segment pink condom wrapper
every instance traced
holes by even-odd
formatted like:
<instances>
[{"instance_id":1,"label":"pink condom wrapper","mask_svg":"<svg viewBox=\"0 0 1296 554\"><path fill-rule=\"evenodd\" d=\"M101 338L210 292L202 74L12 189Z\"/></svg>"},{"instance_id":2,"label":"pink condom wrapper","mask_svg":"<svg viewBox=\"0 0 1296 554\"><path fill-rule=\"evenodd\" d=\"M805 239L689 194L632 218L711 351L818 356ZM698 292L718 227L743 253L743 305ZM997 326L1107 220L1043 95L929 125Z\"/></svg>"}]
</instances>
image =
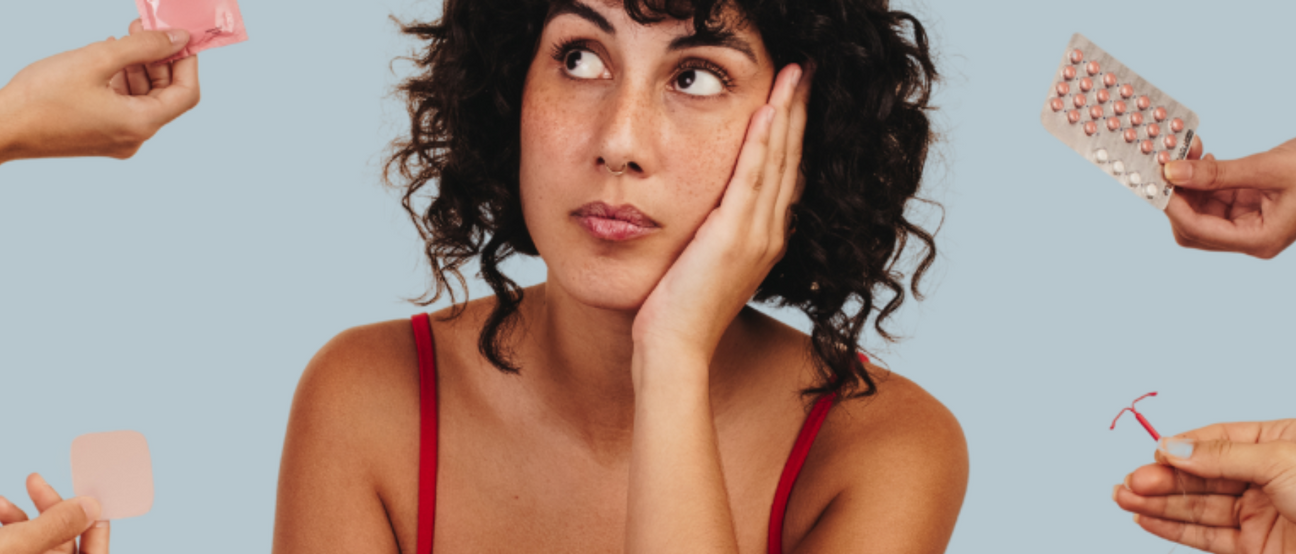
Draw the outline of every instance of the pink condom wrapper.
<instances>
[{"instance_id":1,"label":"pink condom wrapper","mask_svg":"<svg viewBox=\"0 0 1296 554\"><path fill-rule=\"evenodd\" d=\"M179 28L187 30L191 36L190 42L181 52L163 61L170 62L194 55L205 50L229 45L248 40L243 20L236 0L135 0L145 30L161 30Z\"/></svg>"},{"instance_id":2,"label":"pink condom wrapper","mask_svg":"<svg viewBox=\"0 0 1296 554\"><path fill-rule=\"evenodd\" d=\"M100 502L102 510L99 520L115 520L143 515L151 509L154 497L154 490L151 463L147 442L143 434L135 431L116 431L111 432L84 434L73 440L71 451L71 460L73 487L76 496L88 496L96 498Z\"/></svg>"}]
</instances>

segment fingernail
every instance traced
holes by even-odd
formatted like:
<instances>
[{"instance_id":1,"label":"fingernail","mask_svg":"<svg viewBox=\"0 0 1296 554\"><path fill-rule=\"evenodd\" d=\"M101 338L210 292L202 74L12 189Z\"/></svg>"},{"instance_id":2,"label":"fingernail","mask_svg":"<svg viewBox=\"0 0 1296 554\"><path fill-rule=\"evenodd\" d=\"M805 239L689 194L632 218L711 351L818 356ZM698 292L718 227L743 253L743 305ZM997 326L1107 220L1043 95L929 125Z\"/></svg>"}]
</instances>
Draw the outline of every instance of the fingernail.
<instances>
[{"instance_id":1,"label":"fingernail","mask_svg":"<svg viewBox=\"0 0 1296 554\"><path fill-rule=\"evenodd\" d=\"M794 86L799 85L804 74L803 69L798 65L793 72L793 82Z\"/></svg>"},{"instance_id":2,"label":"fingernail","mask_svg":"<svg viewBox=\"0 0 1296 554\"><path fill-rule=\"evenodd\" d=\"M182 29L171 29L166 31L168 36L173 44L187 43L189 39L189 33Z\"/></svg>"},{"instance_id":3,"label":"fingernail","mask_svg":"<svg viewBox=\"0 0 1296 554\"><path fill-rule=\"evenodd\" d=\"M1173 183L1184 183L1192 179L1193 169L1192 164L1184 161L1173 161L1164 165L1164 172L1165 178Z\"/></svg>"},{"instance_id":4,"label":"fingernail","mask_svg":"<svg viewBox=\"0 0 1296 554\"><path fill-rule=\"evenodd\" d=\"M110 523L108 520L99 520L94 523L94 527L102 529L104 528L108 528Z\"/></svg>"},{"instance_id":5,"label":"fingernail","mask_svg":"<svg viewBox=\"0 0 1296 554\"><path fill-rule=\"evenodd\" d=\"M1130 483L1132 479L1132 473L1127 475L1123 481L1122 486L1127 490L1133 492Z\"/></svg>"},{"instance_id":6,"label":"fingernail","mask_svg":"<svg viewBox=\"0 0 1296 554\"><path fill-rule=\"evenodd\" d=\"M1122 486L1123 485L1114 485L1112 491L1112 500L1115 501L1117 500L1117 496L1119 491Z\"/></svg>"},{"instance_id":7,"label":"fingernail","mask_svg":"<svg viewBox=\"0 0 1296 554\"><path fill-rule=\"evenodd\" d=\"M1138 514L1134 514L1133 517L1133 521L1137 524L1139 523L1140 519L1140 515Z\"/></svg>"},{"instance_id":8,"label":"fingernail","mask_svg":"<svg viewBox=\"0 0 1296 554\"><path fill-rule=\"evenodd\" d=\"M1159 449L1168 456L1186 460L1192 456L1195 446L1195 439L1167 437L1162 439Z\"/></svg>"}]
</instances>

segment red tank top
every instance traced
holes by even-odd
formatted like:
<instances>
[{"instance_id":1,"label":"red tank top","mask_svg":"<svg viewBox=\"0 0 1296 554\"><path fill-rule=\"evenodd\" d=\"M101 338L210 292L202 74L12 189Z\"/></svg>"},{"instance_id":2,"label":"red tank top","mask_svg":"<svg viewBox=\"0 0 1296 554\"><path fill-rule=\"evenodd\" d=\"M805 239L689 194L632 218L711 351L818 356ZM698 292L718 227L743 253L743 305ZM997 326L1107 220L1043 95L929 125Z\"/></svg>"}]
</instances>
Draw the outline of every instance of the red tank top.
<instances>
[{"instance_id":1,"label":"red tank top","mask_svg":"<svg viewBox=\"0 0 1296 554\"><path fill-rule=\"evenodd\" d=\"M435 521L437 460L437 397L434 346L428 313L413 315L412 324L416 342L419 365L421 406L418 523L416 552L431 554ZM769 554L782 554L782 529L788 499L817 434L833 404L835 393L819 397L801 428L781 475L773 501L770 518L768 550ZM861 361L867 363L867 358L861 355Z\"/></svg>"}]
</instances>

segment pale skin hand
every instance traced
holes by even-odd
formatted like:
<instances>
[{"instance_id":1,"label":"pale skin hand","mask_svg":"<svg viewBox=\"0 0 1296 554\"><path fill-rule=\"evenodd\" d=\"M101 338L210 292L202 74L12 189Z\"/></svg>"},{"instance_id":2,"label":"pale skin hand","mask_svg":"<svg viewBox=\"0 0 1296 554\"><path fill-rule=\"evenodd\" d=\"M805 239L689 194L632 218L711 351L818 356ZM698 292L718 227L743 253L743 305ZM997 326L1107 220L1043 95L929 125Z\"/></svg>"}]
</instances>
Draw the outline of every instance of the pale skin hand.
<instances>
[{"instance_id":1,"label":"pale skin hand","mask_svg":"<svg viewBox=\"0 0 1296 554\"><path fill-rule=\"evenodd\" d=\"M102 156L125 159L130 157L163 126L195 106L200 96L196 55L168 64L151 64L181 50L188 42L188 33L182 30L144 31L138 20L130 25L130 36L120 40L110 39L38 61L25 68L0 90L0 163L19 159L84 156Z\"/></svg>"},{"instance_id":2,"label":"pale skin hand","mask_svg":"<svg viewBox=\"0 0 1296 554\"><path fill-rule=\"evenodd\" d=\"M1159 449L1156 456L1159 463L1141 467L1126 478L1126 485L1114 488L1114 499L1123 509L1135 513L1138 524L1152 534L1195 548L1218 554L1296 554L1296 419L1279 421L1217 424L1162 440L1167 449ZM1192 453L1183 451L1184 445L1174 445L1175 439L1191 439Z\"/></svg>"},{"instance_id":3,"label":"pale skin hand","mask_svg":"<svg viewBox=\"0 0 1296 554\"><path fill-rule=\"evenodd\" d=\"M732 178L719 204L647 299L635 318L632 372L636 396L626 546L628 552L737 552L737 542L724 482L708 388L708 367L722 335L785 251L790 209L798 194L799 170L810 78L802 78L802 68L794 64L783 69L776 80L768 104L754 113Z\"/></svg>"},{"instance_id":4,"label":"pale skin hand","mask_svg":"<svg viewBox=\"0 0 1296 554\"><path fill-rule=\"evenodd\" d=\"M1202 148L1199 141L1194 142L1189 158L1196 161L1172 162L1165 167L1166 180L1179 187L1166 209L1177 242L1182 246L1204 250L1238 252L1266 259L1275 257L1296 240L1296 140L1291 140L1269 151L1236 160L1222 161L1209 154L1200 160Z\"/></svg>"},{"instance_id":5,"label":"pale skin hand","mask_svg":"<svg viewBox=\"0 0 1296 554\"><path fill-rule=\"evenodd\" d=\"M63 500L54 489L37 474L31 474L26 481L28 493L41 515L35 519L29 521L27 514L6 499L0 496L0 552L8 554L108 554L110 529L108 521L95 522L101 512L100 504L93 498L83 497ZM80 550L76 542L80 535Z\"/></svg>"}]
</instances>

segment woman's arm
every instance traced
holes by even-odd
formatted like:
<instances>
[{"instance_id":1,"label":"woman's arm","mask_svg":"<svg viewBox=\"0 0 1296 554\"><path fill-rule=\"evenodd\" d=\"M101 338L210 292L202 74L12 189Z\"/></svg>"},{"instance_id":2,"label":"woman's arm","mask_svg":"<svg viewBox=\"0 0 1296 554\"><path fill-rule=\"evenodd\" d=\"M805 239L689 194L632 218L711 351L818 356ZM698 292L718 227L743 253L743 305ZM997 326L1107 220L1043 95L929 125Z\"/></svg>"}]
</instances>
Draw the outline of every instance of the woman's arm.
<instances>
[{"instance_id":1,"label":"woman's arm","mask_svg":"<svg viewBox=\"0 0 1296 554\"><path fill-rule=\"evenodd\" d=\"M377 478L394 444L418 440L417 433L402 433L418 422L417 382L413 382L413 414L409 413L409 387L402 387L402 379L418 378L406 372L408 361L402 354L414 352L413 339L393 330L391 322L346 331L328 343L309 363L299 383L292 406L280 470L273 549L276 554L307 553L393 554L401 551Z\"/></svg>"}]
</instances>

